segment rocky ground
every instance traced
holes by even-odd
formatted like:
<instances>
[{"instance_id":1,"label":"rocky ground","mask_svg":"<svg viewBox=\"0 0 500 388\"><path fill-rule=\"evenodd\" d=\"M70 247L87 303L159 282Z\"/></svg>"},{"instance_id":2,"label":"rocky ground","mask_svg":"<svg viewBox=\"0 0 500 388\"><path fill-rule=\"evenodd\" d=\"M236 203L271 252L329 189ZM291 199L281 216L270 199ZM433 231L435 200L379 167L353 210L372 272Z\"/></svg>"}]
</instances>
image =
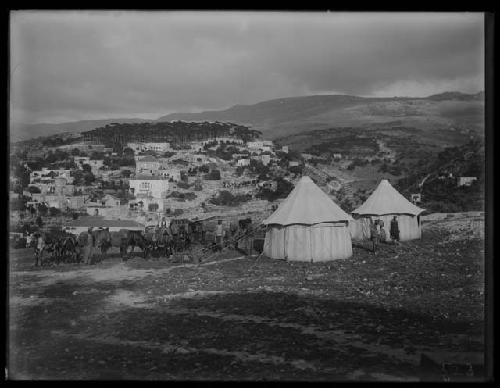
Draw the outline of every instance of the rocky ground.
<instances>
[{"instance_id":1,"label":"rocky ground","mask_svg":"<svg viewBox=\"0 0 500 388\"><path fill-rule=\"evenodd\" d=\"M404 243L399 246L384 245L376 256L371 253L367 243L355 243L353 258L323 264L289 263L261 257L245 258L239 252L227 250L199 264L168 263L165 259L145 261L138 257L125 263L115 256L95 266L66 265L53 268L35 269L31 267L31 250L12 250L10 257L9 377L15 379L277 380L348 380L395 381L442 380L444 376L422 369L419 355L447 352L466 354L484 351L484 241L479 235L450 226L456 225L460 217L444 217L425 219L423 240Z\"/></svg>"}]
</instances>

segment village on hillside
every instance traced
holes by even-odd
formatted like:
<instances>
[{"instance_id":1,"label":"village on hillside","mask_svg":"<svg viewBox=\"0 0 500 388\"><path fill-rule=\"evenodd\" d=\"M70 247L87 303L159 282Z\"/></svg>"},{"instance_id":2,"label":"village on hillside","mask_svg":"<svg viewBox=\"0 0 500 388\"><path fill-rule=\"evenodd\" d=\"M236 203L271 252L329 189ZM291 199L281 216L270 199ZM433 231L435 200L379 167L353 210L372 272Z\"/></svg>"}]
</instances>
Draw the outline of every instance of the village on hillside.
<instances>
[{"instance_id":1,"label":"village on hillside","mask_svg":"<svg viewBox=\"0 0 500 388\"><path fill-rule=\"evenodd\" d=\"M237 125L205 122L201 125L214 130L203 131L198 123L181 123L192 127L193 138L185 139L173 136L163 136L174 141L158 141L158 134L147 135L133 131L128 135L121 133L119 139L111 141L117 130L124 132L121 125L107 127L84 133L79 137L54 136L36 144L13 145L10 172L11 228L12 238L22 238L14 244L24 244L36 230L49 228L77 234L91 227L101 228L106 224L116 231L126 225L141 229L174 219L185 219L189 220L223 218L228 225L232 219L253 216L256 222L262 221L289 193L302 175L308 175L348 212L361 204L376 187L365 187L361 194L346 191L346 183L353 181L348 172L357 164L394 163L395 152L382 144L377 154L360 151L355 147L341 153L333 150L323 155L313 155L292 150L287 145L261 139L259 133ZM439 180L454 181L455 187L467 187L477 181L478 176L454 176L452 171L436 175ZM417 205L422 203L421 189L428 175L413 190L407 199ZM393 175L383 169L379 174L379 180ZM174 127L180 123L170 123Z\"/></svg>"}]
</instances>

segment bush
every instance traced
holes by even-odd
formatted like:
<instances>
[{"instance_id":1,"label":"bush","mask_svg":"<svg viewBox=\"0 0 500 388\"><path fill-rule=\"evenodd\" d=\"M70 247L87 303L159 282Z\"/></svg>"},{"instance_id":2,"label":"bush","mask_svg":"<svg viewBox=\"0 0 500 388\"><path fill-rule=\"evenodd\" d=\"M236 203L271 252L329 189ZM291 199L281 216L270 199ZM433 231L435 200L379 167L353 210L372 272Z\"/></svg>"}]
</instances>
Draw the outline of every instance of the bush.
<instances>
[{"instance_id":1,"label":"bush","mask_svg":"<svg viewBox=\"0 0 500 388\"><path fill-rule=\"evenodd\" d=\"M38 226L39 227L41 228L44 224L41 216L39 216L35 219L37 220L35 221Z\"/></svg>"},{"instance_id":2,"label":"bush","mask_svg":"<svg viewBox=\"0 0 500 388\"><path fill-rule=\"evenodd\" d=\"M159 205L156 203L152 203L148 205L148 211L152 212L156 212L159 208Z\"/></svg>"},{"instance_id":3,"label":"bush","mask_svg":"<svg viewBox=\"0 0 500 388\"><path fill-rule=\"evenodd\" d=\"M212 170L212 171L204 176L204 179L207 180L220 180L221 178L221 174L219 170Z\"/></svg>"},{"instance_id":4,"label":"bush","mask_svg":"<svg viewBox=\"0 0 500 388\"><path fill-rule=\"evenodd\" d=\"M241 204L250 200L252 196L248 195L244 195L240 194L236 195L231 194L228 190L224 190L219 192L217 196L214 197L209 201L213 204L220 206L237 206Z\"/></svg>"},{"instance_id":5,"label":"bush","mask_svg":"<svg viewBox=\"0 0 500 388\"><path fill-rule=\"evenodd\" d=\"M177 183L177 187L178 187L182 189L189 189L192 185L188 183L181 181Z\"/></svg>"},{"instance_id":6,"label":"bush","mask_svg":"<svg viewBox=\"0 0 500 388\"><path fill-rule=\"evenodd\" d=\"M275 201L277 199L282 198L286 198L290 193L294 187L292 183L282 178L277 178L277 184L276 191L271 191L270 189L264 188L260 189L257 195L257 198L267 200L271 202Z\"/></svg>"},{"instance_id":7,"label":"bush","mask_svg":"<svg viewBox=\"0 0 500 388\"><path fill-rule=\"evenodd\" d=\"M40 203L38 207L38 211L40 215L45 216L47 215L49 209L48 208L44 203Z\"/></svg>"},{"instance_id":8,"label":"bush","mask_svg":"<svg viewBox=\"0 0 500 388\"><path fill-rule=\"evenodd\" d=\"M61 210L57 208L53 207L50 207L49 210L49 215L53 217L57 216L61 214Z\"/></svg>"},{"instance_id":9,"label":"bush","mask_svg":"<svg viewBox=\"0 0 500 388\"><path fill-rule=\"evenodd\" d=\"M29 186L28 189L29 192L33 194L37 194L41 193L40 187L39 189L37 186Z\"/></svg>"},{"instance_id":10,"label":"bush","mask_svg":"<svg viewBox=\"0 0 500 388\"><path fill-rule=\"evenodd\" d=\"M185 212L181 209L175 209L173 212L173 216L178 216L183 214Z\"/></svg>"},{"instance_id":11,"label":"bush","mask_svg":"<svg viewBox=\"0 0 500 388\"><path fill-rule=\"evenodd\" d=\"M168 195L167 198L175 198L183 201L188 200L193 200L198 197L197 196L195 193L190 192L184 193L176 191L174 191Z\"/></svg>"},{"instance_id":12,"label":"bush","mask_svg":"<svg viewBox=\"0 0 500 388\"><path fill-rule=\"evenodd\" d=\"M203 165L198 168L198 170L202 173L207 173L205 174L209 173L210 170L208 166L207 165Z\"/></svg>"}]
</instances>

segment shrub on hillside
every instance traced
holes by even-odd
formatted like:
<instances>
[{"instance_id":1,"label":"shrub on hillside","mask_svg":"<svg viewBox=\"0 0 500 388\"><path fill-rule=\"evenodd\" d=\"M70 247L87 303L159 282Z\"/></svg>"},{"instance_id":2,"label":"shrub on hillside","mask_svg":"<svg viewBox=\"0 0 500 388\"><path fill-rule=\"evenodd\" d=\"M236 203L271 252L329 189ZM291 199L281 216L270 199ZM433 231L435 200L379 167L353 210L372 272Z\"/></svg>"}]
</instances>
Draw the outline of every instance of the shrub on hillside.
<instances>
[{"instance_id":1,"label":"shrub on hillside","mask_svg":"<svg viewBox=\"0 0 500 388\"><path fill-rule=\"evenodd\" d=\"M241 204L250 200L252 196L248 195L239 194L235 195L231 194L228 190L224 190L219 192L217 196L216 196L209 200L213 204L220 206L237 206Z\"/></svg>"},{"instance_id":2,"label":"shrub on hillside","mask_svg":"<svg viewBox=\"0 0 500 388\"><path fill-rule=\"evenodd\" d=\"M205 174L204 179L207 180L220 180L221 178L221 174L219 170L213 170L207 174Z\"/></svg>"},{"instance_id":3,"label":"shrub on hillside","mask_svg":"<svg viewBox=\"0 0 500 388\"><path fill-rule=\"evenodd\" d=\"M189 189L192 185L186 182L180 181L178 182L177 183L177 187L181 188L182 189Z\"/></svg>"}]
</instances>

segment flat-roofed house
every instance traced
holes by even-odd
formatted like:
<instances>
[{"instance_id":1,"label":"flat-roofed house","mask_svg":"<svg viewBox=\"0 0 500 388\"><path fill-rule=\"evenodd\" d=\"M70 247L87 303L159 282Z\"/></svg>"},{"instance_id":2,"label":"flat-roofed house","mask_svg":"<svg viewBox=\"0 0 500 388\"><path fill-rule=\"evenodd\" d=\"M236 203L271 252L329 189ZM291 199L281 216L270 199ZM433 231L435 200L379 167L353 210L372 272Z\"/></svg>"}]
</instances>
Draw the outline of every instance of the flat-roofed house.
<instances>
[{"instance_id":1,"label":"flat-roofed house","mask_svg":"<svg viewBox=\"0 0 500 388\"><path fill-rule=\"evenodd\" d=\"M237 164L238 167L242 167L249 166L250 164L250 159L246 158L242 159L238 159Z\"/></svg>"},{"instance_id":2,"label":"flat-roofed house","mask_svg":"<svg viewBox=\"0 0 500 388\"><path fill-rule=\"evenodd\" d=\"M129 181L129 190L136 198L136 202L142 201L143 204L146 204L146 210L150 204L157 204L159 212L164 210L164 204L169 187L169 180L162 177L154 176L138 175Z\"/></svg>"},{"instance_id":3,"label":"flat-roofed house","mask_svg":"<svg viewBox=\"0 0 500 388\"><path fill-rule=\"evenodd\" d=\"M104 160L100 159L95 159L97 160L90 159L87 164L89 164L90 165L92 174L98 176L101 174L102 170L100 170L104 165Z\"/></svg>"},{"instance_id":4,"label":"flat-roofed house","mask_svg":"<svg viewBox=\"0 0 500 388\"><path fill-rule=\"evenodd\" d=\"M457 186L471 186L473 182L477 180L477 177L458 177L457 182Z\"/></svg>"},{"instance_id":5,"label":"flat-roofed house","mask_svg":"<svg viewBox=\"0 0 500 388\"><path fill-rule=\"evenodd\" d=\"M152 156L148 155L148 156L141 157L137 157L135 158L136 164L136 173L139 174L144 174L153 175L160 167L160 161L156 158Z\"/></svg>"}]
</instances>

